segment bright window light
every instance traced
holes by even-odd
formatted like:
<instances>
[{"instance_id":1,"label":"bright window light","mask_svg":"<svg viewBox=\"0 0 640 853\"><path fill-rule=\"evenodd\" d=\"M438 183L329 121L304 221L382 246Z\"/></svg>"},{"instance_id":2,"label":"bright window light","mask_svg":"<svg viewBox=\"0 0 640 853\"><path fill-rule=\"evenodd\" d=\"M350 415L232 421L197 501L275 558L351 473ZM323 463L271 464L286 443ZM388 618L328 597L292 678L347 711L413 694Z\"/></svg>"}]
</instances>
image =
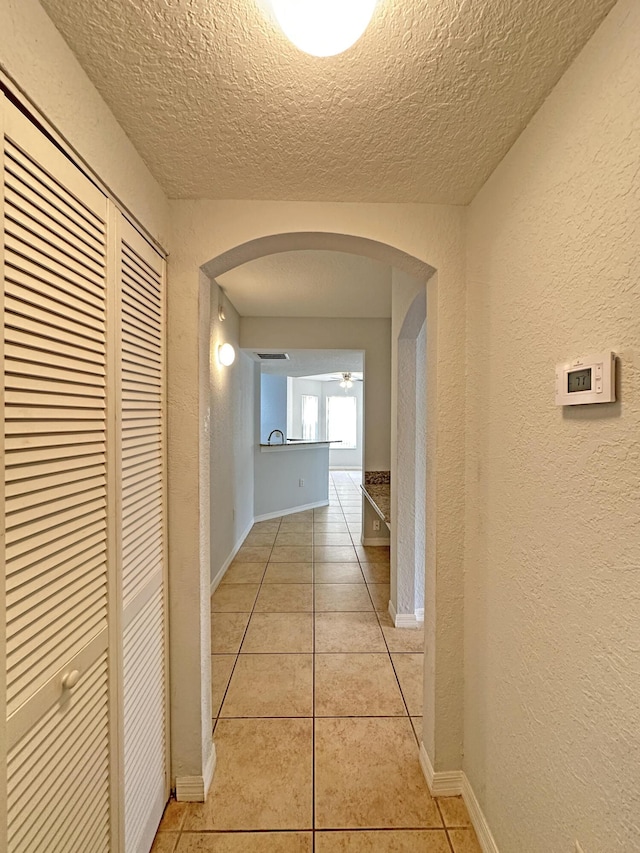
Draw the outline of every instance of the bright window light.
<instances>
[{"instance_id":1,"label":"bright window light","mask_svg":"<svg viewBox=\"0 0 640 853\"><path fill-rule=\"evenodd\" d=\"M372 17L377 0L271 0L272 7L279 24L287 38L302 51L312 55L322 57L331 56L341 53L351 46L362 36Z\"/></svg>"},{"instance_id":2,"label":"bright window light","mask_svg":"<svg viewBox=\"0 0 640 853\"><path fill-rule=\"evenodd\" d=\"M327 440L332 441L340 441L339 449L352 449L357 447L357 402L355 396L328 396L327 401Z\"/></svg>"},{"instance_id":3,"label":"bright window light","mask_svg":"<svg viewBox=\"0 0 640 853\"><path fill-rule=\"evenodd\" d=\"M301 399L302 403L302 439L314 441L318 440L318 424L319 402L318 396L312 395L302 395Z\"/></svg>"}]
</instances>

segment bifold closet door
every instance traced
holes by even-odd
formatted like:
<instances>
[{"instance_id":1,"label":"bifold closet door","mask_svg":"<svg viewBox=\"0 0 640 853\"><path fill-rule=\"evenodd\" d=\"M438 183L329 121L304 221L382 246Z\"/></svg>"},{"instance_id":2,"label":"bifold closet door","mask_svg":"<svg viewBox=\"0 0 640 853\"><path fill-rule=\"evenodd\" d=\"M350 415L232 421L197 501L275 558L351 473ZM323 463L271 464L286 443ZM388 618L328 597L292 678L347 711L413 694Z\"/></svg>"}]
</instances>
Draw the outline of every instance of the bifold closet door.
<instances>
[{"instance_id":1,"label":"bifold closet door","mask_svg":"<svg viewBox=\"0 0 640 853\"><path fill-rule=\"evenodd\" d=\"M6 670L2 685L6 700L5 743L0 848L13 853L71 853L111 853L117 849L117 747L114 736L114 670L110 649L109 619L115 605L108 514L112 510L107 471L108 440L107 385L107 199L24 115L0 97L0 119L3 123L3 252L2 299L3 371L2 408L5 451L0 496L3 522L0 559L4 568L3 603Z\"/></svg>"},{"instance_id":2,"label":"bifold closet door","mask_svg":"<svg viewBox=\"0 0 640 853\"><path fill-rule=\"evenodd\" d=\"M120 443L120 556L122 587L124 730L124 784L125 850L129 853L146 853L150 848L169 793L167 757L168 745L166 603L166 494L164 425L165 377L164 261L123 216L117 218L120 351L119 387L121 416Z\"/></svg>"}]
</instances>

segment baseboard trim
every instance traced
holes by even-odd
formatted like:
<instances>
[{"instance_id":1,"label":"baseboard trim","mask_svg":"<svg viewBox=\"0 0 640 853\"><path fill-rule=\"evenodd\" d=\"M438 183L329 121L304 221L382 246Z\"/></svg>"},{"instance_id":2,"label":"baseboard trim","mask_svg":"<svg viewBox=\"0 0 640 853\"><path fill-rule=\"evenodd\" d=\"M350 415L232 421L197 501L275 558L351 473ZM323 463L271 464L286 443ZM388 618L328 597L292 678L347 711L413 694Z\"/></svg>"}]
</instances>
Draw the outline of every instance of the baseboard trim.
<instances>
[{"instance_id":1,"label":"baseboard trim","mask_svg":"<svg viewBox=\"0 0 640 853\"><path fill-rule=\"evenodd\" d=\"M463 772L462 795L481 847L483 853L499 853L498 847L490 829L489 825L484 815L467 776Z\"/></svg>"},{"instance_id":2,"label":"baseboard trim","mask_svg":"<svg viewBox=\"0 0 640 853\"><path fill-rule=\"evenodd\" d=\"M311 509L329 506L329 500L325 500L302 505L288 509L281 510L256 516L255 515L254 522L266 521L292 514L305 511Z\"/></svg>"},{"instance_id":3,"label":"baseboard trim","mask_svg":"<svg viewBox=\"0 0 640 853\"><path fill-rule=\"evenodd\" d=\"M393 623L396 628L415 628L424 621L418 617L418 611L414 614L398 614L392 601L389 601L388 609L389 615Z\"/></svg>"},{"instance_id":4,"label":"baseboard trim","mask_svg":"<svg viewBox=\"0 0 640 853\"><path fill-rule=\"evenodd\" d=\"M367 546L386 546L390 545L390 538L362 538L361 541L362 545Z\"/></svg>"},{"instance_id":5,"label":"baseboard trim","mask_svg":"<svg viewBox=\"0 0 640 853\"><path fill-rule=\"evenodd\" d=\"M478 839L482 853L499 853L498 847L492 834L488 823L483 813L469 780L464 771L455 771L435 772L425 747L421 742L419 756L420 764L432 796L462 796Z\"/></svg>"},{"instance_id":6,"label":"baseboard trim","mask_svg":"<svg viewBox=\"0 0 640 853\"><path fill-rule=\"evenodd\" d=\"M252 520L243 533L239 537L230 554L211 582L210 587L210 596L214 593L224 576L229 567L249 533L253 527L254 521Z\"/></svg>"},{"instance_id":7,"label":"baseboard trim","mask_svg":"<svg viewBox=\"0 0 640 853\"><path fill-rule=\"evenodd\" d=\"M430 791L433 796L459 796L462 792L462 783L463 771L446 771L436 773L423 743L421 743L419 757L421 766Z\"/></svg>"},{"instance_id":8,"label":"baseboard trim","mask_svg":"<svg viewBox=\"0 0 640 853\"><path fill-rule=\"evenodd\" d=\"M210 752L206 762L203 775L176 777L176 800L180 802L204 802L212 782L215 771L217 757L214 743L212 742Z\"/></svg>"}]
</instances>

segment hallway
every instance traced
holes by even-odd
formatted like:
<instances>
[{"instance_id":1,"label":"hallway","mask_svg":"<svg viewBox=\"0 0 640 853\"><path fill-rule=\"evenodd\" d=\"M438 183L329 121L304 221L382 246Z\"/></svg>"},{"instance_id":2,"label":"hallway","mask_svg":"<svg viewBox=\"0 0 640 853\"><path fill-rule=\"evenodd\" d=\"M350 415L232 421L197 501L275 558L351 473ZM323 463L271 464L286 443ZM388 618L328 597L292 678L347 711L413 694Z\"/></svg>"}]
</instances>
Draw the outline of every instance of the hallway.
<instances>
[{"instance_id":1,"label":"hallway","mask_svg":"<svg viewBox=\"0 0 640 853\"><path fill-rule=\"evenodd\" d=\"M330 506L255 524L212 598L212 658L213 724L218 760L212 789L205 804L169 803L153 849L155 853L296 853L371 852L476 853L480 850L460 798L431 799L419 765L418 748L422 708L423 630L394 629L387 612L389 596L389 548L366 548L360 545L361 503L360 472L335 471L331 473Z\"/></svg>"}]
</instances>

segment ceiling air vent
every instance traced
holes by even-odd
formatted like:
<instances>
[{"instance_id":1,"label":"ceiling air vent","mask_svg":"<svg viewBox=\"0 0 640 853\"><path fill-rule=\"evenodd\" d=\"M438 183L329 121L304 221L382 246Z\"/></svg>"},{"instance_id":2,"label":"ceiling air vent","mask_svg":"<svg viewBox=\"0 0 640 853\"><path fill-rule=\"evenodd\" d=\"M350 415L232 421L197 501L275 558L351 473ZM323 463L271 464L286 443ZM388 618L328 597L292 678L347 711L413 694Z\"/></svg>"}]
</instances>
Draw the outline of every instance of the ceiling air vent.
<instances>
[{"instance_id":1,"label":"ceiling air vent","mask_svg":"<svg viewBox=\"0 0 640 853\"><path fill-rule=\"evenodd\" d=\"M255 353L261 360L289 360L289 355L286 353Z\"/></svg>"}]
</instances>

